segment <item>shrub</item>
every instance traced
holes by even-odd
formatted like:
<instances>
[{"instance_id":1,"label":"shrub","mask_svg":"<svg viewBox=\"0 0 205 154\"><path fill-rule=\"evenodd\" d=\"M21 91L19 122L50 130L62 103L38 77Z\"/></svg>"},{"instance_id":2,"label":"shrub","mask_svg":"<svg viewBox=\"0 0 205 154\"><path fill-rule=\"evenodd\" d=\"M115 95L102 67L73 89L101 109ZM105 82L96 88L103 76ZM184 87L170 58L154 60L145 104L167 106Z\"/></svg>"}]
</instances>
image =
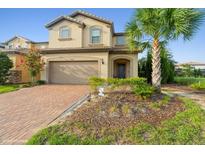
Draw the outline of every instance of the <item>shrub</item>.
<instances>
[{"instance_id":1,"label":"shrub","mask_svg":"<svg viewBox=\"0 0 205 154\"><path fill-rule=\"evenodd\" d=\"M117 87L121 86L126 85L132 86L139 85L139 86L146 83L146 79L144 78L128 78L124 79L114 78L109 78L107 79L95 77L91 77L90 79L89 77L89 83L92 89L95 90L99 87L102 86L106 86Z\"/></svg>"},{"instance_id":2,"label":"shrub","mask_svg":"<svg viewBox=\"0 0 205 154\"><path fill-rule=\"evenodd\" d=\"M3 84L5 84L6 80L7 81L9 74L9 70L13 67L13 63L12 62L9 58L5 53L1 53L0 51L0 85Z\"/></svg>"},{"instance_id":3,"label":"shrub","mask_svg":"<svg viewBox=\"0 0 205 154\"><path fill-rule=\"evenodd\" d=\"M117 88L117 87L126 85L131 87L132 91L133 92L137 95L139 95L143 98L150 97L154 90L153 87L148 84L147 83L145 78L125 78L127 79L111 78L105 79L96 77L92 77L89 79L89 83L92 89L92 90L96 91L99 86L103 86L106 85L111 87L112 88Z\"/></svg>"},{"instance_id":4,"label":"shrub","mask_svg":"<svg viewBox=\"0 0 205 154\"><path fill-rule=\"evenodd\" d=\"M128 85L132 87L135 86L141 86L142 84L146 84L146 79L144 78L133 78L135 77L131 78L122 79L116 78L108 78L107 80L107 84L114 87L120 87L118 86Z\"/></svg>"},{"instance_id":5,"label":"shrub","mask_svg":"<svg viewBox=\"0 0 205 154\"><path fill-rule=\"evenodd\" d=\"M146 98L151 96L153 94L154 90L154 88L153 87L149 85L144 83L144 84L134 86L132 90L135 94L140 96L144 99L146 99Z\"/></svg>"},{"instance_id":6,"label":"shrub","mask_svg":"<svg viewBox=\"0 0 205 154\"><path fill-rule=\"evenodd\" d=\"M106 80L106 79L96 77L93 77L89 78L89 85L90 85L92 90L96 91L98 87L103 86L105 84Z\"/></svg>"},{"instance_id":7,"label":"shrub","mask_svg":"<svg viewBox=\"0 0 205 154\"><path fill-rule=\"evenodd\" d=\"M150 96L151 96L154 91L154 88L148 84L147 83L145 78L128 78L124 79L114 78L103 79L101 78L94 77L90 78L90 84L92 89L97 90L95 89L99 86L106 85L113 87L112 88L120 87L119 86L127 85L131 87L132 91L133 92L137 95L141 96L142 98L146 98Z\"/></svg>"},{"instance_id":8,"label":"shrub","mask_svg":"<svg viewBox=\"0 0 205 154\"><path fill-rule=\"evenodd\" d=\"M35 82L38 84L36 85L43 85L47 82L43 80L39 80Z\"/></svg>"},{"instance_id":9,"label":"shrub","mask_svg":"<svg viewBox=\"0 0 205 154\"><path fill-rule=\"evenodd\" d=\"M195 89L201 90L205 90L205 81L203 82L198 81L200 82L191 84L191 87Z\"/></svg>"}]
</instances>

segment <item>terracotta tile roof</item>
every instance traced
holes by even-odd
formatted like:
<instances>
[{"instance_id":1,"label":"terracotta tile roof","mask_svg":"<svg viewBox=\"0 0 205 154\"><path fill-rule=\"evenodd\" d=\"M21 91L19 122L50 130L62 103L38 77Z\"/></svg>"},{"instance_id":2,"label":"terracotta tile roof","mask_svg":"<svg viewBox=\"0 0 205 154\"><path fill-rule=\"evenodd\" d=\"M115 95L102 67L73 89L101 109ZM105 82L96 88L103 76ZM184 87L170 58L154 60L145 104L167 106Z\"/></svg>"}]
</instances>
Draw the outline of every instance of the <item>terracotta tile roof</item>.
<instances>
[{"instance_id":1,"label":"terracotta tile roof","mask_svg":"<svg viewBox=\"0 0 205 154\"><path fill-rule=\"evenodd\" d=\"M78 11L75 11L71 14L69 16L74 18L74 17L78 15L82 15L95 19L109 24L113 24L113 22L112 21L107 19L103 17L97 16L91 13L81 10L76 10Z\"/></svg>"},{"instance_id":2,"label":"terracotta tile roof","mask_svg":"<svg viewBox=\"0 0 205 154\"><path fill-rule=\"evenodd\" d=\"M74 22L81 25L84 25L84 23L79 20L76 19L68 16L60 16L58 17L47 24L44 26L47 28L51 27L53 25L62 20L66 20Z\"/></svg>"}]
</instances>

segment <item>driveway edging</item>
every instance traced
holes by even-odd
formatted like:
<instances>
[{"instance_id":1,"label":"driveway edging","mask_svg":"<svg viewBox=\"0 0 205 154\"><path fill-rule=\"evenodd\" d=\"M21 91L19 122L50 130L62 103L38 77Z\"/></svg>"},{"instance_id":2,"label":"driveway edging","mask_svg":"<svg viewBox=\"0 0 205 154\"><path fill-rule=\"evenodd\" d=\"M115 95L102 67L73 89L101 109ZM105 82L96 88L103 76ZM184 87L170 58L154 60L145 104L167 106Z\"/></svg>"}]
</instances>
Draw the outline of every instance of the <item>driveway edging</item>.
<instances>
[{"instance_id":1,"label":"driveway edging","mask_svg":"<svg viewBox=\"0 0 205 154\"><path fill-rule=\"evenodd\" d=\"M90 99L91 95L92 94L87 94L85 95L75 102L69 107L59 115L50 122L47 124L50 125L55 124L58 120L62 119L67 116L73 113L73 111L74 111L87 101Z\"/></svg>"}]
</instances>

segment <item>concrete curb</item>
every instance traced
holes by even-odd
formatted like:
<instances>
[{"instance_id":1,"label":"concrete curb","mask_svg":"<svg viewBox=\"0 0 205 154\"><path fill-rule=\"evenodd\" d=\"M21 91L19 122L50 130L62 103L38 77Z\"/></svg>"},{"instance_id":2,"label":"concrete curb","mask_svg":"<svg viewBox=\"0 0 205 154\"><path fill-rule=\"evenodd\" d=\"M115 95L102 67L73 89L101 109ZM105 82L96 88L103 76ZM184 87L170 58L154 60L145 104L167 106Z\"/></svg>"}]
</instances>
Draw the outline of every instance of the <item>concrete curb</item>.
<instances>
[{"instance_id":1,"label":"concrete curb","mask_svg":"<svg viewBox=\"0 0 205 154\"><path fill-rule=\"evenodd\" d=\"M88 100L89 100L91 96L92 95L88 94L82 97L78 100L75 102L69 107L59 115L50 122L49 121L48 125L51 125L61 119L62 119L67 116L73 113L73 111L74 111L78 108Z\"/></svg>"}]
</instances>

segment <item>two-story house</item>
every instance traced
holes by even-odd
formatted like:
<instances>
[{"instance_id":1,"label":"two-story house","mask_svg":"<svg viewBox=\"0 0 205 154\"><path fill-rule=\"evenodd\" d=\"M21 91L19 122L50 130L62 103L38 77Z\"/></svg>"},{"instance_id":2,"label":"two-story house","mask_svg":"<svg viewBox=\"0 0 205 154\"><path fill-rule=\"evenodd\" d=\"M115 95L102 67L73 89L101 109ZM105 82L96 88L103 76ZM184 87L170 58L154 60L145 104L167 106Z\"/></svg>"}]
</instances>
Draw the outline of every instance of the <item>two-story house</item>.
<instances>
[{"instance_id":1,"label":"two-story house","mask_svg":"<svg viewBox=\"0 0 205 154\"><path fill-rule=\"evenodd\" d=\"M41 74L41 79L47 81L48 83L61 84L86 84L89 77L94 76L105 78L123 78L134 77L138 76L138 54L130 52L126 44L126 38L125 33L116 33L114 29L114 25L112 21L106 19L83 11L76 11L69 15L61 16L55 19L46 25L49 32L48 48L41 49L42 57L45 63L45 67Z\"/></svg>"},{"instance_id":2,"label":"two-story house","mask_svg":"<svg viewBox=\"0 0 205 154\"><path fill-rule=\"evenodd\" d=\"M23 64L25 61L25 56L32 47L39 48L37 49L47 48L48 46L48 42L35 42L28 39L24 37L20 36L15 36L8 40L3 43L2 44L2 49L0 49L0 52L3 52L7 54L9 58L13 61L13 67L10 72L11 72L10 79L9 77L9 82L14 83L23 83L30 82L31 80L28 70ZM40 77L37 77L37 79L40 79Z\"/></svg>"}]
</instances>

